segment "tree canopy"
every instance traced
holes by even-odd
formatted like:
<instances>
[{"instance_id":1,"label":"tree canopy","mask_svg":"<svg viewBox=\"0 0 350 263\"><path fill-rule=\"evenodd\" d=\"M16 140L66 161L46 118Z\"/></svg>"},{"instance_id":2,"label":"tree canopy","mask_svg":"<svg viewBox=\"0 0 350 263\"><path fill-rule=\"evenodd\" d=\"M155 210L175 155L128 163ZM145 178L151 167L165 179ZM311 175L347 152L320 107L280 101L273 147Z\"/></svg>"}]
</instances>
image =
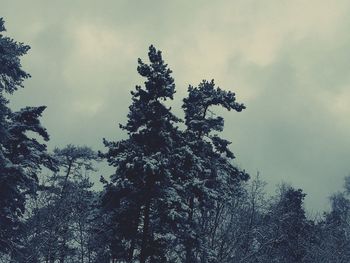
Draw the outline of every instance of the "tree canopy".
<instances>
[{"instance_id":1,"label":"tree canopy","mask_svg":"<svg viewBox=\"0 0 350 263\"><path fill-rule=\"evenodd\" d=\"M3 35L5 31L4 22L0 17L0 262L23 263L199 263L268 263L272 262L309 263L315 262L340 263L350 262L350 177L346 177L343 190L330 197L331 209L318 217L311 217L304 208L305 192L288 184L280 184L275 195L268 194L260 174L252 177L236 164L230 141L222 137L225 119L218 114L219 108L238 113L246 108L244 104L237 101L235 92L219 88L213 80L203 80L196 86L189 85L183 104L184 118L179 118L169 105L175 96L176 89L172 72L164 61L162 52L151 45L148 51L148 62L138 60L137 72L146 80L131 92L132 100L126 122L120 125L120 132L126 133L126 139L115 141L103 140L106 150L98 152L89 147L72 144L55 147L51 152L46 149L50 134L41 124L40 119L46 107L26 107L14 112L9 106L9 100L30 76L21 66L21 57L28 52L30 47ZM107 175L104 169L98 169L101 164L113 167L113 175ZM98 175L102 175L100 180L104 189L98 189L93 183Z\"/></svg>"}]
</instances>

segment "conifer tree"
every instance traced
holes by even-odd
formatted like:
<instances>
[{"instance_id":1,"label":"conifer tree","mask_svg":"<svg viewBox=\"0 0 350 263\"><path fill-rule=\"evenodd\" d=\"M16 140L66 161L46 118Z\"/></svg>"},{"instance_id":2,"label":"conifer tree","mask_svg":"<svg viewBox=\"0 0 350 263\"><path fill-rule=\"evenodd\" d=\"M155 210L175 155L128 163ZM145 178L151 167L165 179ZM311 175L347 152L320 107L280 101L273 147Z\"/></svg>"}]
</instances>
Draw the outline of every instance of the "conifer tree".
<instances>
[{"instance_id":1,"label":"conifer tree","mask_svg":"<svg viewBox=\"0 0 350 263\"><path fill-rule=\"evenodd\" d=\"M215 208L221 203L230 202L235 196L234 192L242 180L247 180L248 176L245 172L240 170L230 162L235 157L228 147L230 142L220 137L217 133L222 131L224 126L224 118L217 116L211 111L211 106L220 106L228 110L234 110L239 112L246 108L244 105L236 102L235 94L231 92L227 92L216 87L213 80L209 82L204 80L197 87L189 86L188 91L188 97L184 99L183 108L185 112L185 123L187 128L185 132L186 144L191 148L192 158L187 173L189 175L186 179L186 191L188 194L188 205L189 209L188 218L188 223L194 231L185 238L185 257L187 263L196 262L195 253L199 249L206 258L204 262L209 262L212 256L210 250L206 244L207 240L203 237L207 236L208 227L205 218L212 213L215 213Z\"/></svg>"},{"instance_id":2,"label":"conifer tree","mask_svg":"<svg viewBox=\"0 0 350 263\"><path fill-rule=\"evenodd\" d=\"M305 195L301 189L294 189L293 187L286 185L282 185L279 194L267 213L264 217L264 239L259 239L259 244L269 243L269 245L262 246L262 259L269 262L303 262L304 258L306 255L307 240L309 235L311 226L306 217L303 203ZM271 240L270 242L266 242L266 240Z\"/></svg>"},{"instance_id":3,"label":"conifer tree","mask_svg":"<svg viewBox=\"0 0 350 263\"><path fill-rule=\"evenodd\" d=\"M49 138L47 131L40 124L39 118L44 110L45 106L37 107L26 107L16 112L12 112L8 105L8 96L13 94L18 89L23 87L23 81L31 76L21 68L20 57L26 54L29 49L29 46L17 42L12 39L1 34L5 30L3 18L0 18L0 251L9 253L13 255L18 251L20 227L21 225L20 219L25 209L26 194L34 194L36 190L38 180L37 175L43 165L53 169L51 159L46 151L46 145L36 139L41 137L46 142ZM36 137L30 136L28 132L34 133Z\"/></svg>"},{"instance_id":4,"label":"conifer tree","mask_svg":"<svg viewBox=\"0 0 350 263\"><path fill-rule=\"evenodd\" d=\"M169 221L178 215L168 213L174 206L172 200L176 200L176 191L173 187L171 175L174 168L170 164L170 156L180 137L174 124L179 121L163 103L168 99L172 99L175 92L175 86L171 71L163 61L161 52L150 46L148 56L151 64L145 64L139 59L138 73L146 79L144 87L136 86L136 90L132 92L132 103L128 117L127 124L119 127L128 132L129 138L118 142L111 142L103 141L110 150L104 155L110 164L116 167L116 172L111 178L111 183L106 186L106 193L103 200L106 207L113 211L116 224L113 234L113 239L111 247L113 259L131 261L136 257L143 263L149 259L153 262L164 262L166 257L166 247L171 245L168 234L172 232L169 228L177 226Z\"/></svg>"},{"instance_id":5,"label":"conifer tree","mask_svg":"<svg viewBox=\"0 0 350 263\"><path fill-rule=\"evenodd\" d=\"M142 262L172 262L177 260L196 263L195 255L199 250L206 251L205 242L205 230L200 219L211 211L217 202L224 202L233 197L233 192L239 182L248 178L246 173L236 168L229 160L235 158L227 146L231 143L219 137L218 132L222 131L224 122L222 117L209 116L211 106L221 106L229 110L241 111L246 106L236 102L235 94L216 88L214 82L203 81L198 87L189 87L189 96L184 101L186 131L179 131L175 126L179 121L162 102L173 97L175 85L169 70L162 60L161 53L151 46L148 54L151 63L148 65L139 60L138 73L147 78L144 89L137 85L136 91L132 92L133 100L126 125L120 127L128 132L130 138L117 142L104 142L110 150L104 155L110 164L116 167L116 172L111 178L111 183L106 183L105 194L103 200L104 206L112 216L111 222L117 222L112 234L111 247L112 258L132 262L135 257Z\"/></svg>"}]
</instances>

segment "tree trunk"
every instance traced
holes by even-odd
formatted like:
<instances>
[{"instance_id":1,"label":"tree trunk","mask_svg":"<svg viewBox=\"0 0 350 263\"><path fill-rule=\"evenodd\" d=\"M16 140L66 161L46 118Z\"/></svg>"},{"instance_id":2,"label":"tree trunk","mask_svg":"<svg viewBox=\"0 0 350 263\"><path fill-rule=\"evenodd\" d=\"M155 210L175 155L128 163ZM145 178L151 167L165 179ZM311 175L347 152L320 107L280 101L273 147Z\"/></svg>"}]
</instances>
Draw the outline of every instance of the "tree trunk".
<instances>
[{"instance_id":1,"label":"tree trunk","mask_svg":"<svg viewBox=\"0 0 350 263\"><path fill-rule=\"evenodd\" d=\"M193 242L192 238L187 238L185 246L186 257L185 262L188 263L193 263L194 261L193 250L193 246L192 242ZM189 214L188 219L189 224L192 224L193 217L194 203L194 198L195 197L191 196L189 204L190 210Z\"/></svg>"},{"instance_id":2,"label":"tree trunk","mask_svg":"<svg viewBox=\"0 0 350 263\"><path fill-rule=\"evenodd\" d=\"M147 200L144 208L144 214L143 231L141 247L140 256L140 263L145 263L147 258L147 253L146 253L148 249L147 248L149 240L149 235L150 211L151 198L147 198L149 199Z\"/></svg>"},{"instance_id":3,"label":"tree trunk","mask_svg":"<svg viewBox=\"0 0 350 263\"><path fill-rule=\"evenodd\" d=\"M134 222L134 226L132 236L132 238L129 251L128 259L129 263L132 263L133 259L134 250L135 250L136 241L136 237L138 229L140 217L140 208L138 208L137 216L136 217Z\"/></svg>"},{"instance_id":4,"label":"tree trunk","mask_svg":"<svg viewBox=\"0 0 350 263\"><path fill-rule=\"evenodd\" d=\"M83 227L81 222L79 222L79 227L80 241L80 245L81 263L84 263L84 253L85 255L84 246L84 240L83 231Z\"/></svg>"}]
</instances>

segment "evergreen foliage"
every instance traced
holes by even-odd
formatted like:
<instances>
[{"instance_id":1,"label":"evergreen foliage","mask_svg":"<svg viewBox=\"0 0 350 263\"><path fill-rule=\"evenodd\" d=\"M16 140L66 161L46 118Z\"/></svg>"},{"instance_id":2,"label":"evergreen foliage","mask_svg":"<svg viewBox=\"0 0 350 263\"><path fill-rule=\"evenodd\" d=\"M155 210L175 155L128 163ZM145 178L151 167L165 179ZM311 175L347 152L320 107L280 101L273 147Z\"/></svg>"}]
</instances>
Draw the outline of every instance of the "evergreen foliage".
<instances>
[{"instance_id":1,"label":"evergreen foliage","mask_svg":"<svg viewBox=\"0 0 350 263\"><path fill-rule=\"evenodd\" d=\"M177 143L181 138L177 128L173 125L179 121L163 103L168 99L172 99L175 92L174 80L171 76L171 71L163 61L161 52L150 46L148 56L151 64L145 64L139 59L138 73L146 79L144 87L136 86L136 90L132 94L132 103L128 117L128 123L120 127L128 132L130 138L115 143L104 141L109 150L103 157L107 158L109 164L116 167L116 172L111 178L111 183L106 186L106 193L103 200L106 208L113 211L115 234L112 246L113 257L119 260L132 260L135 252L141 263L145 262L147 258L152 257L152 260L164 261L166 257L166 248L171 246L171 242L176 240L170 235L176 232L177 227L175 217L181 216L174 212L175 206L182 205L177 202L177 190L174 186L172 175L173 167L170 160Z\"/></svg>"},{"instance_id":2,"label":"evergreen foliage","mask_svg":"<svg viewBox=\"0 0 350 263\"><path fill-rule=\"evenodd\" d=\"M36 107L26 107L14 113L8 106L9 101L5 95L10 95L19 88L23 87L23 80L31 76L23 70L20 63L20 57L28 52L29 46L17 42L12 39L0 34L0 251L16 254L20 246L19 235L21 224L21 218L25 210L26 195L35 193L37 189L38 175L43 166L53 169L51 158L47 153L45 143L40 142L36 139L41 137L44 141L48 141L49 137L45 129L40 124L39 118L44 110L46 106ZM5 31L3 19L0 19L0 33ZM29 136L27 132L31 132L37 136Z\"/></svg>"},{"instance_id":3,"label":"evergreen foliage","mask_svg":"<svg viewBox=\"0 0 350 263\"><path fill-rule=\"evenodd\" d=\"M137 86L134 91L127 124L120 127L130 134L127 140L116 142L104 142L110 151L103 155L110 164L116 167L116 172L111 178L111 183L106 185L106 191L103 201L105 207L112 211L113 222L115 226L115 235L111 249L113 256L116 260L126 260L131 261L137 258L143 263L149 259L153 262L171 262L181 260L185 257L187 262L195 262L195 246L197 251L205 249L205 240L201 241L199 230L201 213L205 213L215 202L226 200L230 195L229 191L236 186L240 180L246 180L249 176L235 167L229 160L233 158L233 154L228 148L229 142L212 133L223 131L223 117L207 117L210 106L221 106L229 110L241 111L245 106L236 102L234 93L215 88L214 82L203 81L197 88L189 87L189 97L184 100L184 106L187 130L181 131L174 125L180 121L163 103L166 99L172 99L175 92L174 81L170 75L171 71L164 62L160 52L151 45L148 55L151 64L146 64L139 60L138 73L146 79L144 88Z\"/></svg>"},{"instance_id":4,"label":"evergreen foliage","mask_svg":"<svg viewBox=\"0 0 350 263\"><path fill-rule=\"evenodd\" d=\"M259 173L252 180L245 171L236 166L229 141L221 136L224 126L224 118L216 114L219 108L240 113L246 106L237 102L234 92L221 90L213 81L204 80L197 86L189 86L187 97L183 99L184 120L176 117L167 103L175 98L175 85L171 70L163 60L162 53L153 46L149 46L148 63L138 60L137 72L145 79L144 85L138 86L131 92L132 100L126 123L119 127L127 133L128 138L116 142L104 140L107 151L98 154L87 146L68 145L48 153L45 144L49 139L49 134L39 121L46 106L27 107L14 112L9 106L9 99L30 75L22 69L20 58L27 53L29 47L1 34L5 31L4 20L0 19L0 262L13 263L178 263L268 263L275 262L298 263L350 263L350 176L346 177L343 191L334 194L330 199L331 210L316 218L311 218L304 209L305 193L300 189L284 184L279 187L276 196L268 197ZM100 177L104 187L101 192L93 188L91 177L98 172L97 165L102 159L115 169L110 178Z\"/></svg>"}]
</instances>

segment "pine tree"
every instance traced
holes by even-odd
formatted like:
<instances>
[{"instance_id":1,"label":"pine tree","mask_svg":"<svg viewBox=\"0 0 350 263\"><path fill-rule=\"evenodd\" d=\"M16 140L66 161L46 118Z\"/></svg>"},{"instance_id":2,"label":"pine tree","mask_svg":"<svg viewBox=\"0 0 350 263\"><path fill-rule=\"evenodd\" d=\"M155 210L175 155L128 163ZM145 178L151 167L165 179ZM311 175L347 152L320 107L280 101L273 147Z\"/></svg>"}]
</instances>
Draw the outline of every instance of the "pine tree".
<instances>
[{"instance_id":1,"label":"pine tree","mask_svg":"<svg viewBox=\"0 0 350 263\"><path fill-rule=\"evenodd\" d=\"M314 234L315 238L309 253L310 254L309 258L321 262L321 260L328 262L350 262L350 194L350 183L349 176L345 178L345 191L334 194L330 197L331 205L330 211L324 214L324 219L317 224L317 230Z\"/></svg>"},{"instance_id":2,"label":"pine tree","mask_svg":"<svg viewBox=\"0 0 350 263\"><path fill-rule=\"evenodd\" d=\"M265 215L263 224L265 228L264 234L265 240L259 240L259 244L264 244L268 240L270 240L269 245L265 245L263 250L263 258L269 262L303 262L304 258L306 255L307 240L309 235L311 226L305 215L305 211L303 206L303 202L305 195L301 189L294 189L293 187L286 185L281 185L280 192L275 201L271 206L267 214Z\"/></svg>"},{"instance_id":3,"label":"pine tree","mask_svg":"<svg viewBox=\"0 0 350 263\"><path fill-rule=\"evenodd\" d=\"M14 255L18 252L19 236L21 223L20 219L25 209L26 194L35 194L38 179L37 176L42 166L54 169L50 157L46 151L46 145L36 139L41 137L46 142L49 138L47 131L40 124L39 118L44 110L45 106L37 107L26 107L17 112L12 112L8 105L7 95L11 95L19 88L23 87L23 81L31 76L23 70L20 63L20 57L26 54L29 49L29 46L16 42L12 39L4 36L0 34L0 143L0 252L7 252ZM0 32L5 32L4 21L0 17ZM36 136L30 136L28 132L32 132Z\"/></svg>"},{"instance_id":4,"label":"pine tree","mask_svg":"<svg viewBox=\"0 0 350 263\"><path fill-rule=\"evenodd\" d=\"M139 59L138 73L146 79L144 87L136 86L136 90L132 92L132 103L128 117L127 124L119 127L128 132L129 138L118 142L104 142L109 151L102 155L107 158L109 164L116 167L116 172L111 178L111 183L107 184L104 199L105 207L114 212L112 223L117 225L113 231L113 238L111 246L112 257L118 260L126 260L130 262L136 257L143 263L149 259L153 262L164 262L166 257L166 247L171 246L170 239L174 239L170 234L175 232L171 227L176 227L175 221L176 214L171 213L176 197L176 191L173 187L171 175L174 168L170 164L170 157L180 137L177 128L173 126L179 121L163 103L168 99L172 99L175 92L175 86L171 71L163 61L161 52L150 46L148 56L151 64L145 64Z\"/></svg>"},{"instance_id":5,"label":"pine tree","mask_svg":"<svg viewBox=\"0 0 350 263\"><path fill-rule=\"evenodd\" d=\"M195 253L201 253L203 257L200 262L211 262L214 256L207 243L210 238L207 234L210 227L207 223L206 217L211 216L222 203L229 202L236 196L235 191L241 181L247 180L249 176L245 172L240 170L230 162L235 157L228 147L230 142L218 136L218 132L222 132L224 125L223 117L217 116L211 111L211 106L221 106L228 110L242 111L245 107L244 105L236 102L235 94L231 92L227 92L215 87L215 84L213 80L209 82L204 80L196 87L189 86L188 91L188 97L184 99L183 108L185 112L185 123L187 128L185 132L186 143L190 148L191 156L189 162L186 181L186 191L188 194L188 205L189 209L188 218L188 223L192 230L185 240L185 257L187 263L196 262ZM205 238L207 235L209 239Z\"/></svg>"},{"instance_id":6,"label":"pine tree","mask_svg":"<svg viewBox=\"0 0 350 263\"><path fill-rule=\"evenodd\" d=\"M173 262L178 261L195 262L195 253L207 251L204 227L201 220L214 209L215 205L233 198L235 190L241 181L247 179L248 175L234 166L230 160L235 157L228 147L230 142L219 137L218 132L222 131L224 122L222 117L214 117L210 110L211 106L221 106L229 110L242 111L246 106L236 102L235 94L216 88L214 82L203 81L198 87L189 87L189 97L184 100L186 131L181 131L174 126L179 121L162 102L173 97L175 85L169 70L162 60L161 53L151 46L148 54L151 63L148 65L139 60L138 73L147 78L144 89L137 85L136 91L132 92L133 100L126 125L120 127L128 132L130 138L117 142L104 142L110 150L104 155L110 164L116 167L116 172L111 178L111 183L106 183L105 194L103 200L104 207L111 212L111 224L117 225L112 229L111 252L114 259L132 262L135 257L142 262Z\"/></svg>"}]
</instances>

